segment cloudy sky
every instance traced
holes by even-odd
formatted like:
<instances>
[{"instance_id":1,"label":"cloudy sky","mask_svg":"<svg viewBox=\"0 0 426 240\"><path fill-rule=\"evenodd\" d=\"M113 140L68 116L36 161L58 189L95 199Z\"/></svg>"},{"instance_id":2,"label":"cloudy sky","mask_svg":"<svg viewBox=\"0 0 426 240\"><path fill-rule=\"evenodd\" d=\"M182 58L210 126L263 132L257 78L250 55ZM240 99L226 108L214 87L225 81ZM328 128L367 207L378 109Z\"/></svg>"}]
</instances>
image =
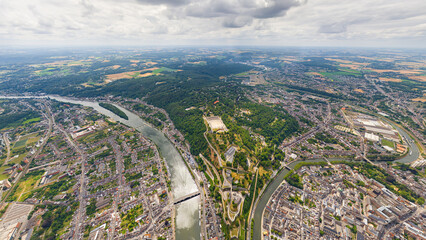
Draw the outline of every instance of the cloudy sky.
<instances>
[{"instance_id":1,"label":"cloudy sky","mask_svg":"<svg viewBox=\"0 0 426 240\"><path fill-rule=\"evenodd\" d=\"M0 46L13 45L254 45L309 46L374 46L397 47L426 47L426 0L268 0L12 0L0 0Z\"/></svg>"}]
</instances>

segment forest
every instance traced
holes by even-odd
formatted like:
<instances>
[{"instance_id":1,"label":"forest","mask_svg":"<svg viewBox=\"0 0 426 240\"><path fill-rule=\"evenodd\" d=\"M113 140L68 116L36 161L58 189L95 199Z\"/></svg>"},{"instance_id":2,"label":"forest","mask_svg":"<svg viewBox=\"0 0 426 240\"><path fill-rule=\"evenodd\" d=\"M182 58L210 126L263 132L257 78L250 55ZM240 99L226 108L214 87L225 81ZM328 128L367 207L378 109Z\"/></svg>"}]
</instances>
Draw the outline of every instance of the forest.
<instances>
[{"instance_id":1,"label":"forest","mask_svg":"<svg viewBox=\"0 0 426 240\"><path fill-rule=\"evenodd\" d=\"M16 112L8 114L1 114L0 117L0 129L11 127L16 127L20 125L26 121L27 120L40 117L40 114L34 111L23 111L19 112Z\"/></svg>"},{"instance_id":2,"label":"forest","mask_svg":"<svg viewBox=\"0 0 426 240\"><path fill-rule=\"evenodd\" d=\"M111 104L107 103L104 103L102 102L98 104L100 105L100 106L112 112L118 116L124 119L128 120L128 116L125 113L115 106Z\"/></svg>"}]
</instances>

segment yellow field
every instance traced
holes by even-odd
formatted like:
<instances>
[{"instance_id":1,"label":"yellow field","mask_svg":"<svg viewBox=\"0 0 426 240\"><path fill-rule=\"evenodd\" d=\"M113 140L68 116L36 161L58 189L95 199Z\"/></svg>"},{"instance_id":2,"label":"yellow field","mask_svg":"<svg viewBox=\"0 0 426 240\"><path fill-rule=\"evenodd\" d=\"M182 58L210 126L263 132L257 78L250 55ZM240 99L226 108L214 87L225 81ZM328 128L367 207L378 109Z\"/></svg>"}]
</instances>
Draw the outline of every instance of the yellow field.
<instances>
[{"instance_id":1,"label":"yellow field","mask_svg":"<svg viewBox=\"0 0 426 240\"><path fill-rule=\"evenodd\" d=\"M426 62L400 62L396 64L398 65L407 66L413 68L426 68Z\"/></svg>"},{"instance_id":2,"label":"yellow field","mask_svg":"<svg viewBox=\"0 0 426 240\"><path fill-rule=\"evenodd\" d=\"M308 76L309 75L321 76L322 78L322 74L321 74L317 72L307 72Z\"/></svg>"},{"instance_id":3,"label":"yellow field","mask_svg":"<svg viewBox=\"0 0 426 240\"><path fill-rule=\"evenodd\" d=\"M156 67L152 68L150 68L136 71L132 71L120 73L106 75L107 79L106 78L105 83L109 83L120 79L130 79L136 77L145 77L153 75L153 73L147 73L141 74L141 72L152 71L158 69L160 69Z\"/></svg>"},{"instance_id":4,"label":"yellow field","mask_svg":"<svg viewBox=\"0 0 426 240\"><path fill-rule=\"evenodd\" d=\"M154 62L150 61L150 62L143 63L148 66L149 65L155 65L158 63Z\"/></svg>"},{"instance_id":5,"label":"yellow field","mask_svg":"<svg viewBox=\"0 0 426 240\"><path fill-rule=\"evenodd\" d=\"M329 58L325 58L325 60L337 62L342 63L348 64L352 64L353 62L351 61L339 59Z\"/></svg>"},{"instance_id":6,"label":"yellow field","mask_svg":"<svg viewBox=\"0 0 426 240\"><path fill-rule=\"evenodd\" d=\"M144 73L137 76L139 77L146 77L154 75L154 73L150 72L146 72L148 73Z\"/></svg>"},{"instance_id":7,"label":"yellow field","mask_svg":"<svg viewBox=\"0 0 426 240\"><path fill-rule=\"evenodd\" d=\"M411 74L409 75L415 74L419 74L423 72L420 70L400 70L384 69L379 69L365 68L368 70L373 71L378 73L391 72L403 74Z\"/></svg>"},{"instance_id":8,"label":"yellow field","mask_svg":"<svg viewBox=\"0 0 426 240\"><path fill-rule=\"evenodd\" d=\"M426 82L426 76L409 76L410 79L420 81L422 82Z\"/></svg>"},{"instance_id":9,"label":"yellow field","mask_svg":"<svg viewBox=\"0 0 426 240\"><path fill-rule=\"evenodd\" d=\"M416 99L411 99L412 101L419 102L426 102L426 98L414 98Z\"/></svg>"},{"instance_id":10,"label":"yellow field","mask_svg":"<svg viewBox=\"0 0 426 240\"><path fill-rule=\"evenodd\" d=\"M401 79L391 78L387 78L382 77L378 78L382 81L391 82L402 82L402 80Z\"/></svg>"}]
</instances>

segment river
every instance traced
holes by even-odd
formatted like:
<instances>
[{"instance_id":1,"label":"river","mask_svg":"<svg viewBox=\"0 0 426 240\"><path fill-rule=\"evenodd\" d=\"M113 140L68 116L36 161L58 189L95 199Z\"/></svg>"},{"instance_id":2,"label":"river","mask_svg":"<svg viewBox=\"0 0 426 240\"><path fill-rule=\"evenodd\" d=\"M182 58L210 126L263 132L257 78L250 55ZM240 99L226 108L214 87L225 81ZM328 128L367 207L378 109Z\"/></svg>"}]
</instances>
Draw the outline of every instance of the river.
<instances>
[{"instance_id":1,"label":"river","mask_svg":"<svg viewBox=\"0 0 426 240\"><path fill-rule=\"evenodd\" d=\"M197 186L192 177L181 156L175 147L163 133L157 129L151 127L137 115L117 105L114 105L127 114L129 119L126 120L107 110L99 106L97 102L82 100L71 99L58 96L53 96L33 97L27 96L23 97L7 96L0 96L0 98L50 98L58 101L81 105L93 108L100 113L135 129L141 132L145 137L149 139L157 145L159 151L166 161L171 175L171 186L173 195L175 199L192 193L198 191ZM199 223L199 212L200 196L196 197L176 205L176 232L175 236L177 240L191 240L200 239L200 235L201 229Z\"/></svg>"},{"instance_id":2,"label":"river","mask_svg":"<svg viewBox=\"0 0 426 240\"><path fill-rule=\"evenodd\" d=\"M109 111L99 106L97 102L70 99L56 96L48 96L51 98L63 102L78 104L85 106L91 107L103 114L138 130L146 137L152 140L158 147L161 154L166 160L171 171L172 183L172 189L174 197L177 198L191 193L197 191L197 187L177 150L170 141L166 138L162 132L147 125L146 122L133 113L119 106L116 106L128 115L129 120L123 119ZM176 210L177 214L176 219L176 240L187 239L200 239L199 212L198 213L200 200L198 196L177 206ZM253 240L257 240L261 239L261 220L264 209L272 194L279 186L282 182L284 177L290 170L282 169L267 187L259 200L254 212ZM404 163L408 163L417 159L420 153L418 148L405 131L391 123L406 140L411 152L402 158L394 161ZM296 161L288 165L292 170L300 161ZM307 160L307 162L314 162L325 161L322 159L315 159L311 160ZM35 98L33 97L4 97L7 98ZM340 160L338 159L329 159L332 160Z\"/></svg>"}]
</instances>

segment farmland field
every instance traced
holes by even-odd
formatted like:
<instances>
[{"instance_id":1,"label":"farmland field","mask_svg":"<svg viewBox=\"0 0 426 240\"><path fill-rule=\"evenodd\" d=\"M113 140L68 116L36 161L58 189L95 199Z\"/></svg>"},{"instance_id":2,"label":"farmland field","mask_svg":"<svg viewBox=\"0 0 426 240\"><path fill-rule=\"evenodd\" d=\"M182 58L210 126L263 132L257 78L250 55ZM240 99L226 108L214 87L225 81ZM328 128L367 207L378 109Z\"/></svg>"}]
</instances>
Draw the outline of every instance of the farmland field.
<instances>
[{"instance_id":1,"label":"farmland field","mask_svg":"<svg viewBox=\"0 0 426 240\"><path fill-rule=\"evenodd\" d=\"M163 71L170 72L174 72L178 70L168 68L166 67L162 67L157 69L156 69L152 71L153 74L157 74L163 72Z\"/></svg>"},{"instance_id":2,"label":"farmland field","mask_svg":"<svg viewBox=\"0 0 426 240\"><path fill-rule=\"evenodd\" d=\"M361 74L359 72L355 71L340 71L336 72L321 72L321 76L322 75L326 77L332 77L336 75L345 75L360 76Z\"/></svg>"}]
</instances>

